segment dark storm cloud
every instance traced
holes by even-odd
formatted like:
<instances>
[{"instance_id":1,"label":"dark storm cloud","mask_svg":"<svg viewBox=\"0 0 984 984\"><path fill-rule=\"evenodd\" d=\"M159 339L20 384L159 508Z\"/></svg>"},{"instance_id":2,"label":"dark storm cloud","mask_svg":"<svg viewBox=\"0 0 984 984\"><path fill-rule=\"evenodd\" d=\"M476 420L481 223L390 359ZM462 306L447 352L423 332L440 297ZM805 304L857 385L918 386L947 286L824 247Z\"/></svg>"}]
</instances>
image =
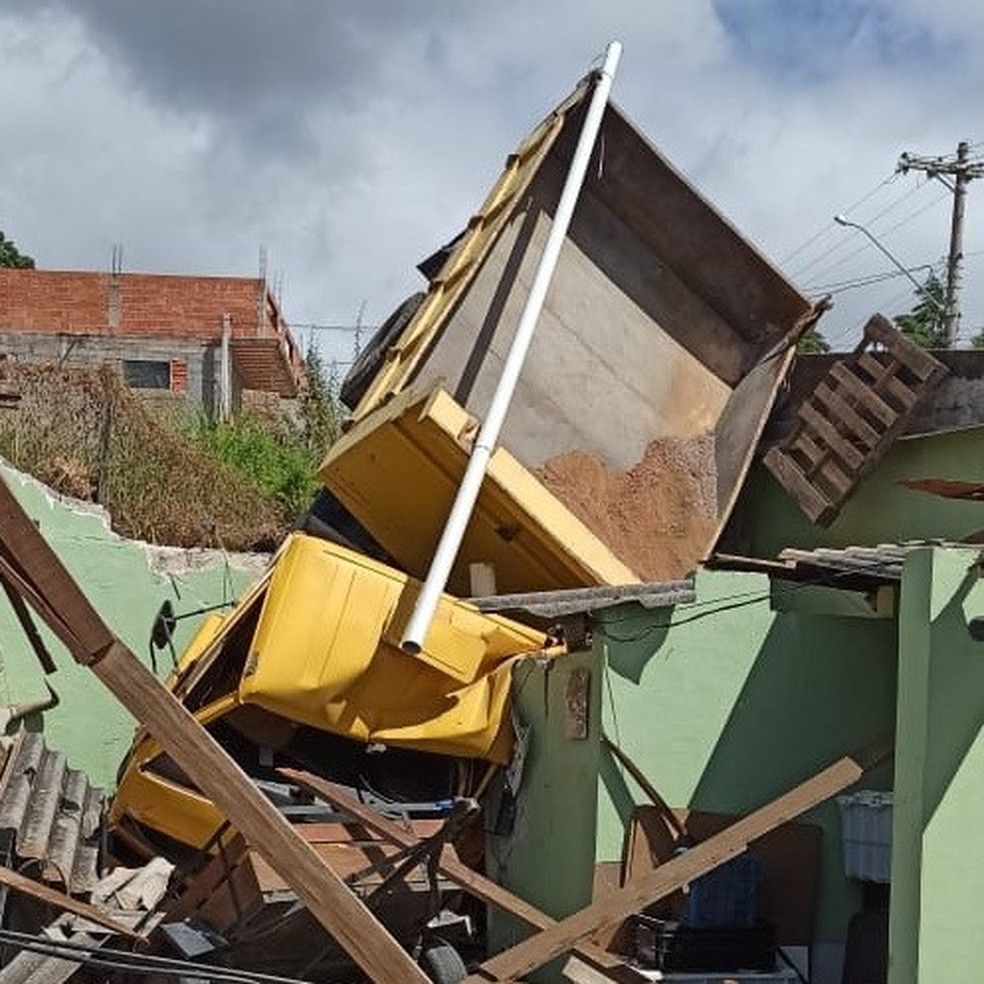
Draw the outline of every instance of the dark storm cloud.
<instances>
[{"instance_id":1,"label":"dark storm cloud","mask_svg":"<svg viewBox=\"0 0 984 984\"><path fill-rule=\"evenodd\" d=\"M453 15L455 7L440 1L408 4L369 0L353 3L337 0L171 0L167 3L146 3L133 0L38 0L1 0L0 11L13 10L21 14L57 11L81 21L92 43L105 54L122 78L157 106L213 118L223 126L224 135L239 135L247 144L265 144L270 152L310 149L309 115L328 102L336 114L354 111L390 70L390 60L419 38L421 49L430 43L418 25L429 20L441 23L437 10Z\"/></svg>"}]
</instances>

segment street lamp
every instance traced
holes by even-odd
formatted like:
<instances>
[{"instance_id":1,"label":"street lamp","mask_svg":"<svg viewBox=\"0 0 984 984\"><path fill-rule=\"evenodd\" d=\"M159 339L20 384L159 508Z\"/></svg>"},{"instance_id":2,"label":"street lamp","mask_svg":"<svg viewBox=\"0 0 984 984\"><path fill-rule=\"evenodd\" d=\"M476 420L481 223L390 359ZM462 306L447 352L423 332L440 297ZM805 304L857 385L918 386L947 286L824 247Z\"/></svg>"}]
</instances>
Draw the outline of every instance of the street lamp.
<instances>
[{"instance_id":1,"label":"street lamp","mask_svg":"<svg viewBox=\"0 0 984 984\"><path fill-rule=\"evenodd\" d=\"M912 275L909 269L904 266L864 225L848 220L845 216L837 214L833 217L834 221L841 226L853 228L864 234L892 263L901 273L905 275L916 288L918 295L927 299L938 312L943 313L944 308Z\"/></svg>"}]
</instances>

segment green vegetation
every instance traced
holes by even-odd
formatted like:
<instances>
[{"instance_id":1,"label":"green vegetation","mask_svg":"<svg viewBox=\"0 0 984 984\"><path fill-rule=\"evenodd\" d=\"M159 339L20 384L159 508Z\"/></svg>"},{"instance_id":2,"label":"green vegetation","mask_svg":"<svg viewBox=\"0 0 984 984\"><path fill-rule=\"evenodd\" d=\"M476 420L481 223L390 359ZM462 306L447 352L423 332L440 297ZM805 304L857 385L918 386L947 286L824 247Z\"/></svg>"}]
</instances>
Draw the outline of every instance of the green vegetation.
<instances>
[{"instance_id":1,"label":"green vegetation","mask_svg":"<svg viewBox=\"0 0 984 984\"><path fill-rule=\"evenodd\" d=\"M214 424L203 417L185 421L150 405L127 388L119 371L107 366L98 371L0 362L0 382L20 395L17 411L5 413L0 420L0 455L62 494L99 502L109 509L114 530L125 536L173 546L223 546L232 550L274 550L298 514L307 508L319 484L315 473L326 451L337 435L339 414L317 357L307 362L308 385L292 416L279 410L247 412L229 424Z\"/></svg>"},{"instance_id":2,"label":"green vegetation","mask_svg":"<svg viewBox=\"0 0 984 984\"><path fill-rule=\"evenodd\" d=\"M830 351L830 344L823 334L814 327L804 334L799 340L797 344L797 352L800 354L823 354Z\"/></svg>"},{"instance_id":3,"label":"green vegetation","mask_svg":"<svg viewBox=\"0 0 984 984\"><path fill-rule=\"evenodd\" d=\"M274 500L287 514L295 515L306 507L315 490L314 465L303 447L288 427L278 426L259 414L246 412L228 423L215 423L202 416L195 419L186 432L195 446L252 483L265 495Z\"/></svg>"},{"instance_id":4,"label":"green vegetation","mask_svg":"<svg viewBox=\"0 0 984 984\"><path fill-rule=\"evenodd\" d=\"M320 358L313 350L305 360L306 388L299 399L297 417L276 417L255 411L245 411L228 423L218 423L200 415L185 430L196 447L250 482L266 496L275 501L288 521L306 509L319 486L316 472L327 449L338 436L339 413L325 376Z\"/></svg>"},{"instance_id":5,"label":"green vegetation","mask_svg":"<svg viewBox=\"0 0 984 984\"><path fill-rule=\"evenodd\" d=\"M34 259L20 252L12 240L5 238L4 233L0 230L0 267L26 269L32 269L36 266Z\"/></svg>"},{"instance_id":6,"label":"green vegetation","mask_svg":"<svg viewBox=\"0 0 984 984\"><path fill-rule=\"evenodd\" d=\"M940 349L948 347L943 322L944 286L935 273L931 270L920 289L916 292L917 302L908 313L894 317L895 325L903 335L925 349Z\"/></svg>"}]
</instances>

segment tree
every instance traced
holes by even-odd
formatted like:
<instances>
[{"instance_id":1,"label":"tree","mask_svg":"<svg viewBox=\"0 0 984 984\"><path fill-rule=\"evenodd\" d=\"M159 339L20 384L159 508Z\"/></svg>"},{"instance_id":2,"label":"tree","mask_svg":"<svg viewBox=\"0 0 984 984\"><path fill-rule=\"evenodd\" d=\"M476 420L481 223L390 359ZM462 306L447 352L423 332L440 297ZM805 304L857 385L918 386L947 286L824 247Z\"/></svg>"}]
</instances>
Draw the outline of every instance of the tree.
<instances>
[{"instance_id":1,"label":"tree","mask_svg":"<svg viewBox=\"0 0 984 984\"><path fill-rule=\"evenodd\" d=\"M35 269L35 262L33 258L21 253L13 241L5 238L4 233L0 230L0 267L8 268Z\"/></svg>"},{"instance_id":2,"label":"tree","mask_svg":"<svg viewBox=\"0 0 984 984\"><path fill-rule=\"evenodd\" d=\"M319 461L338 437L340 430L341 411L326 373L321 356L312 345L304 360L305 386L300 395L299 406L302 429L302 438L309 453Z\"/></svg>"},{"instance_id":3,"label":"tree","mask_svg":"<svg viewBox=\"0 0 984 984\"><path fill-rule=\"evenodd\" d=\"M934 272L930 271L923 285L915 293L919 300L908 313L894 317L896 326L902 334L921 347L928 349L941 349L947 347L947 342L943 316L944 302L944 286Z\"/></svg>"},{"instance_id":4,"label":"tree","mask_svg":"<svg viewBox=\"0 0 984 984\"><path fill-rule=\"evenodd\" d=\"M799 340L797 344L797 352L800 354L812 355L813 354L823 354L830 351L830 344L823 334L815 328L810 328Z\"/></svg>"}]
</instances>

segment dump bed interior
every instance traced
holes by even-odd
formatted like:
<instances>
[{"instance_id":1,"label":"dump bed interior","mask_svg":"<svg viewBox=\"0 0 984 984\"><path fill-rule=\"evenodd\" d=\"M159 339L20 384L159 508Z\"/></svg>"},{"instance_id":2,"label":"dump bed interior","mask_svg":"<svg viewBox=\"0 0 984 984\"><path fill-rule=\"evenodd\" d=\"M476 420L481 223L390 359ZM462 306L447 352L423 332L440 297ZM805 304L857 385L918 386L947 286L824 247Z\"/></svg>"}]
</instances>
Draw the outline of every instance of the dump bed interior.
<instances>
[{"instance_id":1,"label":"dump bed interior","mask_svg":"<svg viewBox=\"0 0 984 984\"><path fill-rule=\"evenodd\" d=\"M810 304L688 185L613 105L608 107L594 157L499 441L643 578L675 577L690 567L710 545L737 488L788 361L787 334L810 313ZM480 267L416 365L412 382L425 389L440 378L454 399L480 421L485 415L548 235L583 114L583 101L568 112L564 126Z\"/></svg>"}]
</instances>

